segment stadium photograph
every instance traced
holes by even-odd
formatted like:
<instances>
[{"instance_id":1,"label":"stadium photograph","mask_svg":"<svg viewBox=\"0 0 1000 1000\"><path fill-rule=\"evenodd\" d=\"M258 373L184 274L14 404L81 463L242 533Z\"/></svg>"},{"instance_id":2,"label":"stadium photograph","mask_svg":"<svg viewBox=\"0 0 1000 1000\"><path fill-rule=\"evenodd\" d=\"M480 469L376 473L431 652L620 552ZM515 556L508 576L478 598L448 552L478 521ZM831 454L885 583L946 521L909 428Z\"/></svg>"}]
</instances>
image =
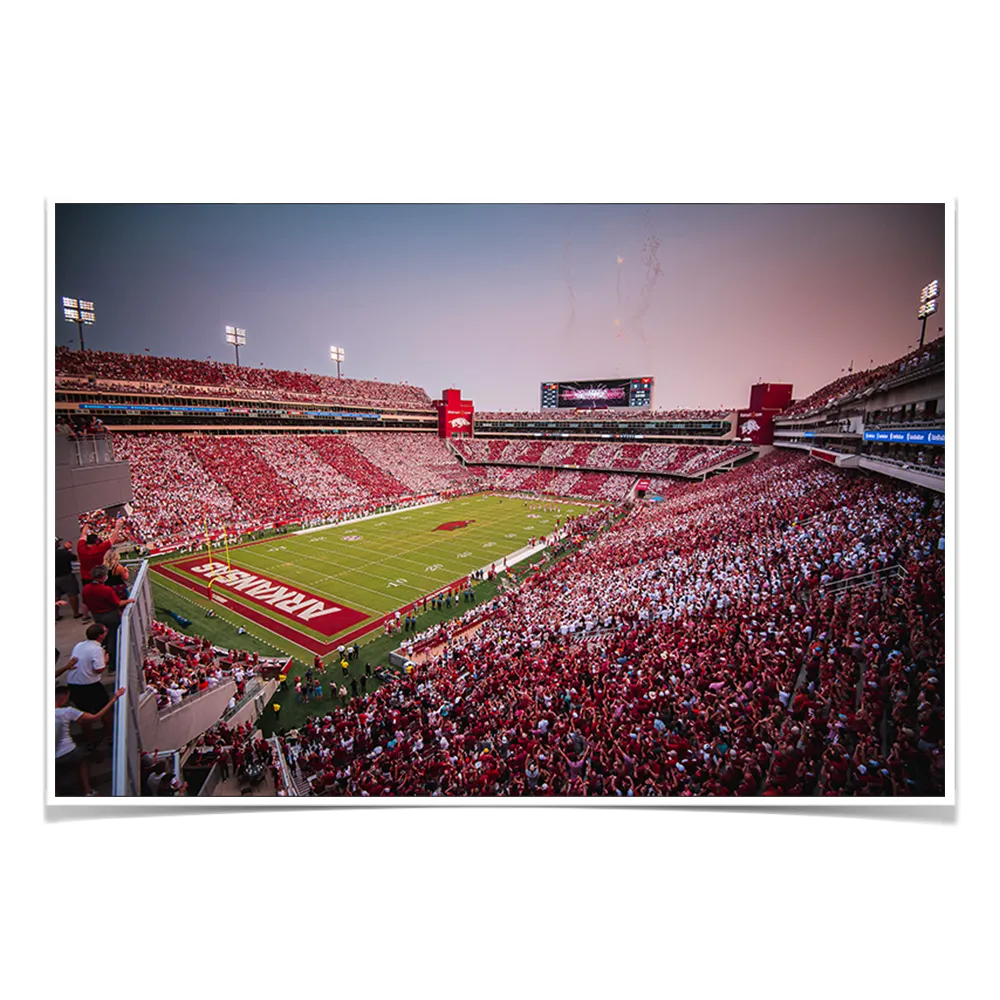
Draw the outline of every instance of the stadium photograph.
<instances>
[{"instance_id":1,"label":"stadium photograph","mask_svg":"<svg viewBox=\"0 0 1000 1000\"><path fill-rule=\"evenodd\" d=\"M49 423L54 498L47 797L64 802L171 799L224 803L395 797L794 802L907 800L942 804L953 796L946 589L946 414L953 407L944 204L197 205L56 203L51 208Z\"/></svg>"}]
</instances>

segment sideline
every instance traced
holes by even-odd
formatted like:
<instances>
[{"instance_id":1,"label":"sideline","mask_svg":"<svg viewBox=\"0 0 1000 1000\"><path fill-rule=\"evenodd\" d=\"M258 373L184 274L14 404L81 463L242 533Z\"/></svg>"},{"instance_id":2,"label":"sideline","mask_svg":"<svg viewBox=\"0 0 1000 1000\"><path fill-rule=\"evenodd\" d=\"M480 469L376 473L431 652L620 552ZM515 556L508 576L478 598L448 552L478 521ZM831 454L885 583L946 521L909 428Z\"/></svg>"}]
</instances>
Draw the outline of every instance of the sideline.
<instances>
[{"instance_id":1,"label":"sideline","mask_svg":"<svg viewBox=\"0 0 1000 1000\"><path fill-rule=\"evenodd\" d=\"M316 526L287 533L288 536L302 535L335 528L350 524L393 515L442 503L452 502L448 500L436 499L395 510L355 517L333 523Z\"/></svg>"}]
</instances>

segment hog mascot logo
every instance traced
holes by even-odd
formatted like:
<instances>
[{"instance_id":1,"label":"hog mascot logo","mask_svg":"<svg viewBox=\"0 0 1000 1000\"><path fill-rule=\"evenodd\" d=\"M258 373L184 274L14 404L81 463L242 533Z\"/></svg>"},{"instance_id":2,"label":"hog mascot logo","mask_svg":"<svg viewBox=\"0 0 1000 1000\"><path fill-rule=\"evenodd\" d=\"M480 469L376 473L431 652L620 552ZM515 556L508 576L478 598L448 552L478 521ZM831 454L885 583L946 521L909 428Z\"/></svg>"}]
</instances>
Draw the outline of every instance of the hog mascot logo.
<instances>
[{"instance_id":1,"label":"hog mascot logo","mask_svg":"<svg viewBox=\"0 0 1000 1000\"><path fill-rule=\"evenodd\" d=\"M470 426L470 421L466 418L461 416L452 419L450 422L451 428L461 428Z\"/></svg>"},{"instance_id":2,"label":"hog mascot logo","mask_svg":"<svg viewBox=\"0 0 1000 1000\"><path fill-rule=\"evenodd\" d=\"M745 438L750 437L761 430L761 427L755 419L750 418L740 426L740 435Z\"/></svg>"}]
</instances>

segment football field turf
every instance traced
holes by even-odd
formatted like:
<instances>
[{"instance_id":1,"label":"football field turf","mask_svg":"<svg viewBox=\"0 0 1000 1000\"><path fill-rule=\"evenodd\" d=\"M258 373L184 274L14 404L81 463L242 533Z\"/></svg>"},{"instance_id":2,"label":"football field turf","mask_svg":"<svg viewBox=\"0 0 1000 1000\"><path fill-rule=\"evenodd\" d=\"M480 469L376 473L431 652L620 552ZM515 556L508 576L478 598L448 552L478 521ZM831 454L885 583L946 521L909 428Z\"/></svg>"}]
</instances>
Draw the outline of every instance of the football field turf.
<instances>
[{"instance_id":1,"label":"football field turf","mask_svg":"<svg viewBox=\"0 0 1000 1000\"><path fill-rule=\"evenodd\" d=\"M380 629L388 615L458 583L475 570L503 566L503 558L527 545L530 538L549 534L558 521L587 512L593 506L544 498L529 500L491 495L477 495L423 507L416 507L360 521L271 538L230 548L228 565L224 548L213 546L212 554L191 555L151 567L154 582L231 622L239 621L253 636L308 663L314 653L326 657L338 646Z\"/></svg>"}]
</instances>

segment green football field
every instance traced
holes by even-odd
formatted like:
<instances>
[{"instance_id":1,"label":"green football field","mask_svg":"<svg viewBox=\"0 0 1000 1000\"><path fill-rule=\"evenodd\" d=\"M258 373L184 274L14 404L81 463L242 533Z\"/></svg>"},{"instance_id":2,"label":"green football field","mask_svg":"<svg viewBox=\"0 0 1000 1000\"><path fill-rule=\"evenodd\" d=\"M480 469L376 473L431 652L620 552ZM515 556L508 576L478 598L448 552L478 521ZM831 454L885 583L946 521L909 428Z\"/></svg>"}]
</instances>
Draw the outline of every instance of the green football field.
<instances>
[{"instance_id":1,"label":"green football field","mask_svg":"<svg viewBox=\"0 0 1000 1000\"><path fill-rule=\"evenodd\" d=\"M157 606L168 607L192 619L211 606L221 624L240 625L264 647L289 654L308 663L316 653L326 658L339 643L382 632L384 616L445 588L478 569L487 569L528 544L530 538L549 534L558 522L591 511L592 505L546 499L526 500L492 495L476 495L425 507L411 508L366 520L271 538L230 549L228 566L224 549L213 547L211 561L206 553L158 564L152 569ZM214 579L210 598L207 583L214 573Z\"/></svg>"}]
</instances>

